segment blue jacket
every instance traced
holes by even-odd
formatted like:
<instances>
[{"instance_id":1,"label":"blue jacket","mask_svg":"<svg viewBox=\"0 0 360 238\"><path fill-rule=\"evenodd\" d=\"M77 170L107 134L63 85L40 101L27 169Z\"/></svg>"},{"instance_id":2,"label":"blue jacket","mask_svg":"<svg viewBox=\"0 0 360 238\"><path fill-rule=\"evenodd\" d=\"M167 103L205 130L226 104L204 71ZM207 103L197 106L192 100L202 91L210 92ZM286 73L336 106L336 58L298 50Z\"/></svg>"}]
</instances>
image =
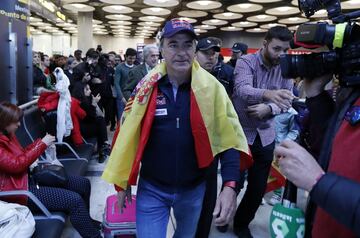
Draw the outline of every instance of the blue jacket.
<instances>
[{"instance_id":1,"label":"blue jacket","mask_svg":"<svg viewBox=\"0 0 360 238\"><path fill-rule=\"evenodd\" d=\"M215 65L211 73L225 88L227 93L231 99L232 93L233 95L234 81L233 74L234 68L229 65L222 62L220 62L216 65Z\"/></svg>"},{"instance_id":2,"label":"blue jacket","mask_svg":"<svg viewBox=\"0 0 360 238\"><path fill-rule=\"evenodd\" d=\"M166 76L159 81L156 112L149 138L143 155L140 176L153 184L167 188L188 188L196 185L206 180L208 168L199 169L196 156L193 137L190 122L190 83L180 85L176 93ZM223 181L238 181L240 176L240 162L239 164L240 153L235 150L231 149L222 153L222 171Z\"/></svg>"}]
</instances>

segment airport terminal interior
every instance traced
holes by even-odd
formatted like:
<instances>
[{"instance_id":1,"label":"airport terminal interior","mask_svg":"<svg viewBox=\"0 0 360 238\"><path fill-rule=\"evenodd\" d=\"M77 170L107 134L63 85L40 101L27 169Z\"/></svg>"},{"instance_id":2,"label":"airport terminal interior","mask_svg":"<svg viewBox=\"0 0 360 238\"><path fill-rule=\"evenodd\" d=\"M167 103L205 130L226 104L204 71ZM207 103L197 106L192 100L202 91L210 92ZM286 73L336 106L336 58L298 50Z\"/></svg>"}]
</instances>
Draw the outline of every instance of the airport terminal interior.
<instances>
[{"instance_id":1,"label":"airport terminal interior","mask_svg":"<svg viewBox=\"0 0 360 238\"><path fill-rule=\"evenodd\" d=\"M215 172L216 182L212 184L218 197L228 187L235 194L236 206L227 226L223 229L215 224L216 216L210 221L206 235L174 235L178 225L172 207L165 238L225 238L246 237L263 238L274 237L281 238L304 237L304 214L311 199L308 189L290 187L279 165L282 155L274 155L274 149L286 138L312 149L306 125L308 117L307 93L303 75L296 75L294 68L300 66L300 55L339 47L336 52L324 54L323 65L311 62L301 69L315 74L319 71L340 73L340 80L334 76L325 87L335 104L336 96L353 64L339 66L332 61L345 59L341 48L352 44L351 39L360 39L360 14L354 18L348 17L342 25L340 15L360 11L360 0L0 0L0 102L8 102L23 110L15 120L17 145L27 158L32 152L25 146L35 143L39 137L47 146L57 140L56 146L44 148L38 161L46 161L49 157L57 159L68 175L89 181L91 186L90 202L80 193L82 204L70 211L45 207L46 212L30 207L35 219L35 232L27 236L4 236L0 214L0 237L70 238L91 237L136 237L135 221L110 222L107 213L116 210L116 203L109 205L107 198L124 188L108 181L119 181L109 175L111 171L119 171L114 158L121 153L136 156L132 169L126 164L127 173L132 175L139 153L145 158L139 173L151 178L153 170L160 172L155 177L161 179L172 173L146 161L159 149L158 154L164 155L160 146L174 141L190 150L173 152L168 147L163 150L194 157L200 165L201 152L210 150ZM171 76L161 78L154 84L151 80L161 73L161 66L173 64L173 70L182 78L182 70L190 54L199 64L201 76L211 77L220 89L201 94L215 104L200 101L194 83L174 86ZM260 189L253 216L245 230L251 232L243 236L233 223L236 209L250 186ZM265 161L265 152L270 162L258 167L265 166L267 182L248 186L257 175L250 167L243 169L244 157L249 156L254 164L259 153ZM227 113L223 122L233 124L231 131L241 138L242 147L221 137L229 131L227 126L209 123L207 117L217 117L219 111ZM173 128L182 129L182 116L187 118L186 128L181 138L175 130L159 126L168 123L157 118L170 114L173 109L190 115L174 115ZM150 100L143 119L133 118L138 127L127 134L130 122L126 123L132 112ZM359 237L360 217L352 221L350 230L346 219L340 219L345 231L341 237ZM315 36L324 35L319 42L301 42L301 33L307 29L305 24L317 25ZM2 108L9 104L0 104L0 156L9 131L2 120L9 120ZM291 226L302 226L296 232L287 227L287 215L281 215L280 205L297 211ZM147 121L153 96L148 93L155 85L157 89L155 119ZM240 163L230 169L225 161L229 156L226 152L239 154L241 150ZM6 175L0 157L0 201L8 190L3 185ZM205 131L206 137L198 140L193 130L193 116L197 118L200 129ZM178 35L190 37L185 45L166 43ZM204 176L206 169L187 167L193 176ZM138 139L140 145L119 141L115 142L116 138L127 139L124 135ZM29 172L29 191L40 185ZM326 171L320 170L312 186L326 176ZM237 175L236 181L222 181L230 172ZM265 92L279 92L278 100L270 96L265 99ZM179 110L184 100L190 105L188 110ZM67 192L78 193L61 188L60 196L68 196ZM90 216L92 229L86 228L85 221ZM176 51L180 56L172 61L169 55ZM131 192L136 197L138 186L133 184ZM164 135L164 131L169 132L162 140L151 135ZM25 175L36 165L27 164ZM62 206L73 206L69 197ZM360 81L360 62L355 70ZM278 61L286 52L288 61ZM359 188L360 175L353 176ZM219 100L219 95L226 97L226 104ZM204 202L214 196L204 194ZM286 78L283 67L286 63L288 69ZM360 101L355 108L360 116ZM206 180L212 175L208 167ZM78 217L82 208L86 215ZM262 154L254 148L265 149ZM274 40L280 44L272 48ZM195 145L185 142L190 138ZM58 197L47 197L54 202ZM185 180L187 176L175 174ZM180 160L170 156L169 160ZM273 149L264 151L270 145ZM190 46L194 52L188 53ZM163 163L172 168L171 163ZM358 133L360 128L356 123Z\"/></svg>"}]
</instances>

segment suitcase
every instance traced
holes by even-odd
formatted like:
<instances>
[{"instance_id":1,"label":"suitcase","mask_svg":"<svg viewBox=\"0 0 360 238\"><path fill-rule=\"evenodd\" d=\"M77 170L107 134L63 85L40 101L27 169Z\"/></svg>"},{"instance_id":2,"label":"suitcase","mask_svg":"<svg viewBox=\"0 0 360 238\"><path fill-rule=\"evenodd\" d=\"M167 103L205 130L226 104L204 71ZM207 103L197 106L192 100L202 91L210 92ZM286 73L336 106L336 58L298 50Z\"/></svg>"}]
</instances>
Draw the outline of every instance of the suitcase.
<instances>
[{"instance_id":1,"label":"suitcase","mask_svg":"<svg viewBox=\"0 0 360 238\"><path fill-rule=\"evenodd\" d=\"M132 238L136 237L136 196L132 195L132 202L130 205L126 200L126 208L123 209L123 213L120 215L117 203L117 199L116 195L112 195L107 198L106 203L103 222L103 230L105 238L115 237L124 238Z\"/></svg>"}]
</instances>

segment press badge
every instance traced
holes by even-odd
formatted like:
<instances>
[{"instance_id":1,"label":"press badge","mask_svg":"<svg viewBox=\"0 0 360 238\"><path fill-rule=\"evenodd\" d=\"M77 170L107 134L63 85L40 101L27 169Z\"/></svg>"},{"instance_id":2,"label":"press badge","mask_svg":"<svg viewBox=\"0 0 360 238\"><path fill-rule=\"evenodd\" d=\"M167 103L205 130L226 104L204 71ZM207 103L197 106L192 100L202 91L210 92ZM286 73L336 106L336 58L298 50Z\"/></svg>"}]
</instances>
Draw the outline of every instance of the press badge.
<instances>
[{"instance_id":1,"label":"press badge","mask_svg":"<svg viewBox=\"0 0 360 238\"><path fill-rule=\"evenodd\" d=\"M161 109L156 109L155 112L155 116L164 116L169 115L167 113L167 109L165 108Z\"/></svg>"}]
</instances>

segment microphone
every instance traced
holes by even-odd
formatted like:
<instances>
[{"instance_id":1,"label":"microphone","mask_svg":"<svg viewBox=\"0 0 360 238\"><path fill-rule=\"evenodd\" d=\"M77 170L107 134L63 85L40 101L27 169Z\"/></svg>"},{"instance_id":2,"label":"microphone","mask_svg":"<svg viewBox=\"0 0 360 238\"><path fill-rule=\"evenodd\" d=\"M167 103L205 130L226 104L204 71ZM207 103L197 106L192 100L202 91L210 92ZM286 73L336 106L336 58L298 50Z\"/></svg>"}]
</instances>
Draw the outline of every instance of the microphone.
<instances>
[{"instance_id":1,"label":"microphone","mask_svg":"<svg viewBox=\"0 0 360 238\"><path fill-rule=\"evenodd\" d=\"M305 231L305 218L304 214L302 210L296 207L297 187L289 181L287 179L281 205L280 203L275 205L274 206L271 212L270 219L270 230L271 238L294 238L292 237L300 238L304 237Z\"/></svg>"}]
</instances>

